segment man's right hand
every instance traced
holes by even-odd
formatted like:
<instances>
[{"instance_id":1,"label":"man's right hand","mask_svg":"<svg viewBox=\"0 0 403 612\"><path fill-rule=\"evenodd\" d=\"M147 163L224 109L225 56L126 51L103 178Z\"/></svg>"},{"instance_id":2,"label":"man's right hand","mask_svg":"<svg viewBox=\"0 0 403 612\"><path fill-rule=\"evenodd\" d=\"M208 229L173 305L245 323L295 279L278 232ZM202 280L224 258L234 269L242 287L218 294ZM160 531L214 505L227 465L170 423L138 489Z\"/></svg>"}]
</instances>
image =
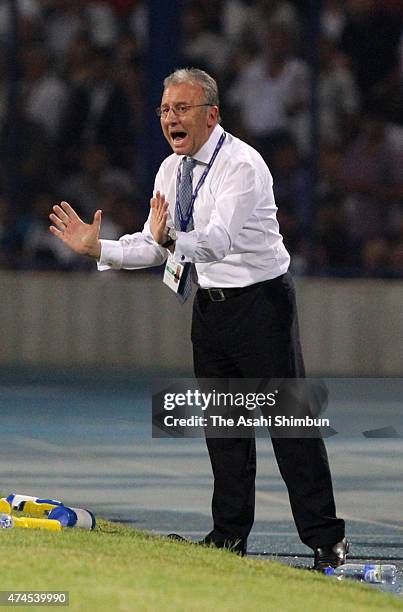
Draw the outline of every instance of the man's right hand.
<instances>
[{"instance_id":1,"label":"man's right hand","mask_svg":"<svg viewBox=\"0 0 403 612\"><path fill-rule=\"evenodd\" d=\"M58 205L53 206L53 212L48 216L54 224L49 228L52 234L56 236L75 252L79 254L85 255L99 259L101 254L101 244L99 239L102 211L98 209L94 215L93 222L89 224L83 222L72 207L66 202L61 202L60 206Z\"/></svg>"}]
</instances>

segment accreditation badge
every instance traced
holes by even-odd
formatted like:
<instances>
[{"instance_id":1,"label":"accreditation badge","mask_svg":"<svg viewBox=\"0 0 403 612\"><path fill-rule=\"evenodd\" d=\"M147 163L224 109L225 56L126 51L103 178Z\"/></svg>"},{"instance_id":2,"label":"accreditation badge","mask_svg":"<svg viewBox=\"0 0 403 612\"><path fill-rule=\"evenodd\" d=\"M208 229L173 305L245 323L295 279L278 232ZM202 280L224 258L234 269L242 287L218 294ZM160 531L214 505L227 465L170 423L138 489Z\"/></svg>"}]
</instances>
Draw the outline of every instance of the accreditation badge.
<instances>
[{"instance_id":1,"label":"accreditation badge","mask_svg":"<svg viewBox=\"0 0 403 612\"><path fill-rule=\"evenodd\" d=\"M181 264L175 261L173 254L169 253L168 258L166 262L164 274L163 278L163 282L172 290L176 293L178 293L180 283L184 270L184 265Z\"/></svg>"}]
</instances>

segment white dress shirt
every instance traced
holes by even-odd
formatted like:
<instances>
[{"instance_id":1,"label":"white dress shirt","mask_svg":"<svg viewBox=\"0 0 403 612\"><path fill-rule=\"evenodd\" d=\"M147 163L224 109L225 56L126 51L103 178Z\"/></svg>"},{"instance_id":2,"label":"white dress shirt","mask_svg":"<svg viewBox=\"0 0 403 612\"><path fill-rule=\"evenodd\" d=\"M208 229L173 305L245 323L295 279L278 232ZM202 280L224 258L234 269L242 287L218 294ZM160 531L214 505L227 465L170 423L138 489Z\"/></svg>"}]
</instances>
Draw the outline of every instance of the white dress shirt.
<instances>
[{"instance_id":1,"label":"white dress shirt","mask_svg":"<svg viewBox=\"0 0 403 612\"><path fill-rule=\"evenodd\" d=\"M227 133L223 144L196 198L193 213L194 230L187 232L178 232L174 256L176 261L195 263L197 285L203 288L218 288L242 287L280 276L288 270L290 258L282 239L277 221L272 178L267 166L258 152L242 141ZM163 264L169 252L155 242L150 232L149 218L141 232L121 237L119 241L101 240L101 255L98 265L99 270L113 268L137 269ZM169 203L169 225L174 227L177 171L183 157L173 154L164 160L156 176L155 191L160 191ZM193 172L193 187L194 189L213 153L223 131L221 126L217 124L204 146L193 156L197 163Z\"/></svg>"}]
</instances>

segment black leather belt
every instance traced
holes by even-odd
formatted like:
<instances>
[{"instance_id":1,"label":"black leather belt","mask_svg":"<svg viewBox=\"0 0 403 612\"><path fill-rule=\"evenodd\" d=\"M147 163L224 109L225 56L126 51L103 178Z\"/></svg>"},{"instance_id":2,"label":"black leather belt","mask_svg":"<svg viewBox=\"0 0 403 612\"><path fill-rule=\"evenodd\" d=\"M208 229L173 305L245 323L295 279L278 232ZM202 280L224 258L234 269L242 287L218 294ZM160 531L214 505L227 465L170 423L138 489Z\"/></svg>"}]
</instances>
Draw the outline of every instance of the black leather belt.
<instances>
[{"instance_id":1,"label":"black leather belt","mask_svg":"<svg viewBox=\"0 0 403 612\"><path fill-rule=\"evenodd\" d=\"M257 288L263 285L279 281L284 275L268 280L260 282L254 284L239 288L214 288L204 289L200 288L198 290L203 297L207 297L210 301L215 302L221 302L241 294L248 292Z\"/></svg>"}]
</instances>

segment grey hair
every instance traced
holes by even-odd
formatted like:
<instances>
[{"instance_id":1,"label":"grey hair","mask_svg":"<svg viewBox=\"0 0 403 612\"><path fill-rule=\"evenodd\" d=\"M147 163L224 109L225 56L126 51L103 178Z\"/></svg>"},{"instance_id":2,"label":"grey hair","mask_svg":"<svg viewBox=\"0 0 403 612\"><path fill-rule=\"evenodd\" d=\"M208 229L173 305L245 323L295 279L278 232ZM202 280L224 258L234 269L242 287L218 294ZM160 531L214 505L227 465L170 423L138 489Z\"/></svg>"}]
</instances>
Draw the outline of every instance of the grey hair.
<instances>
[{"instance_id":1,"label":"grey hair","mask_svg":"<svg viewBox=\"0 0 403 612\"><path fill-rule=\"evenodd\" d=\"M196 83L202 87L205 97L205 103L214 106L219 106L219 97L217 81L206 72L200 69L194 68L181 68L176 70L168 76L165 79L163 83L165 89L171 85L175 85L183 83Z\"/></svg>"}]
</instances>

